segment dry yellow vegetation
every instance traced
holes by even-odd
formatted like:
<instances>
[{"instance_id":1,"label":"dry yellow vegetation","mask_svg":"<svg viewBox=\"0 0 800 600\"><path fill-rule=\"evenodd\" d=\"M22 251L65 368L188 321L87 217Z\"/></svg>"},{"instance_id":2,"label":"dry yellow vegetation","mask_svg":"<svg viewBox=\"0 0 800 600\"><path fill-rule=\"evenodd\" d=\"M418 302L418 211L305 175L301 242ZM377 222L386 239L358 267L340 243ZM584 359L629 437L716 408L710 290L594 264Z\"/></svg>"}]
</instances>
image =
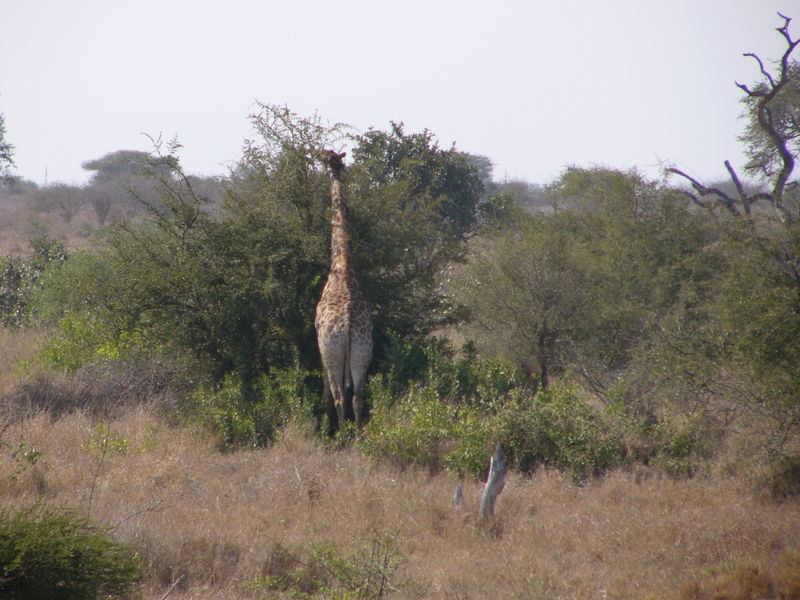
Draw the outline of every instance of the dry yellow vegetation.
<instances>
[{"instance_id":1,"label":"dry yellow vegetation","mask_svg":"<svg viewBox=\"0 0 800 600\"><path fill-rule=\"evenodd\" d=\"M496 598L800 598L800 505L796 502L773 503L760 498L734 477L720 475L678 481L646 472L613 474L580 487L555 471L540 470L532 479L512 475L498 503L496 518L481 524L476 517L481 485L469 482L465 487L465 507L457 513L450 504L455 481L447 476L388 469L368 461L355 449L328 449L299 430L288 431L272 448L221 454L209 434L167 424L158 408L139 404L114 419L100 419L78 412L55 419L46 414L31 415L5 428L0 455L0 505L9 511L36 502L87 510L91 518L110 527L114 538L134 544L141 554L144 571L141 598L160 597L178 577L185 577L169 596L173 599L298 598L303 586L298 575L319 547L344 558L389 539L393 559L401 563L391 577L391 597L459 599ZM264 583L291 576L298 584L291 589ZM246 585L261 577L260 588Z\"/></svg>"}]
</instances>

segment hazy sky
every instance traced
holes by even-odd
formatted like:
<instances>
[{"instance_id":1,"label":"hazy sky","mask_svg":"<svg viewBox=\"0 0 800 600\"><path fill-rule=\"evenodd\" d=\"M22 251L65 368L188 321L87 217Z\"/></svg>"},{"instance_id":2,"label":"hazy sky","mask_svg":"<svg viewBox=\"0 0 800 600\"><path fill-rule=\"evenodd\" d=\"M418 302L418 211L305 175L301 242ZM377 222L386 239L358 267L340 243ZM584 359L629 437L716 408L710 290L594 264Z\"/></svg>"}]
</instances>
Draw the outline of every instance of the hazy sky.
<instances>
[{"instance_id":1,"label":"hazy sky","mask_svg":"<svg viewBox=\"0 0 800 600\"><path fill-rule=\"evenodd\" d=\"M654 178L664 160L706 179L722 178L725 158L740 166L741 94L733 81L752 83L759 75L756 63L741 53L754 51L764 58L778 58L786 46L775 28L782 23L777 11L794 18L791 33L800 37L800 4L795 0L526 0L436 0L392 2L377 0L216 1L0 0L0 112L5 115L8 141L16 146L17 174L42 184L47 170L49 182L84 183L89 176L80 163L119 149L152 150L146 134L180 139L185 170L195 174L223 174L240 155L244 138L253 137L248 118L258 101L286 105L303 116L317 112L325 121L349 123L359 130L388 127L390 120L405 122L407 132L430 128L444 147L454 142L460 150L486 155L496 163L495 178L521 178L542 184L552 180L569 164L637 167Z\"/></svg>"}]
</instances>

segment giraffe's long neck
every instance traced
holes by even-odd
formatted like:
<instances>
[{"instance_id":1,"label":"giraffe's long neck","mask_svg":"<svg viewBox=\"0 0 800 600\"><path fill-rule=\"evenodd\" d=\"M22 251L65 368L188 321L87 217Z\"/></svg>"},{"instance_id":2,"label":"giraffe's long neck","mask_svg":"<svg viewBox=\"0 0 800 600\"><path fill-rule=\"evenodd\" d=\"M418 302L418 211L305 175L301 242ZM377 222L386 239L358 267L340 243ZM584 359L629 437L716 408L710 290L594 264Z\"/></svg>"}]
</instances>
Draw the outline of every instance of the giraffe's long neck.
<instances>
[{"instance_id":1,"label":"giraffe's long neck","mask_svg":"<svg viewBox=\"0 0 800 600\"><path fill-rule=\"evenodd\" d=\"M331 209L331 274L347 277L351 274L350 247L346 216L346 208L343 190L343 184L338 172L331 175L331 198L332 202Z\"/></svg>"}]
</instances>

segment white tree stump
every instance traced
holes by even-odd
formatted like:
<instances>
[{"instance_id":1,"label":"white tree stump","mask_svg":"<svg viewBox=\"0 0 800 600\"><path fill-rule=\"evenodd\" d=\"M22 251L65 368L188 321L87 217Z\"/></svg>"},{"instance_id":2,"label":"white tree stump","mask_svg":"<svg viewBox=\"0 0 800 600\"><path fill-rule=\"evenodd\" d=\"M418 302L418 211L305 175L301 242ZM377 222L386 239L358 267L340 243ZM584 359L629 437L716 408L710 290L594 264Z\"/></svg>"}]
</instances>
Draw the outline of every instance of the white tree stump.
<instances>
[{"instance_id":1,"label":"white tree stump","mask_svg":"<svg viewBox=\"0 0 800 600\"><path fill-rule=\"evenodd\" d=\"M490 469L481 500L480 513L481 518L493 516L496 499L503 490L506 480L506 466L505 457L502 452L500 445L498 444L490 461Z\"/></svg>"}]
</instances>

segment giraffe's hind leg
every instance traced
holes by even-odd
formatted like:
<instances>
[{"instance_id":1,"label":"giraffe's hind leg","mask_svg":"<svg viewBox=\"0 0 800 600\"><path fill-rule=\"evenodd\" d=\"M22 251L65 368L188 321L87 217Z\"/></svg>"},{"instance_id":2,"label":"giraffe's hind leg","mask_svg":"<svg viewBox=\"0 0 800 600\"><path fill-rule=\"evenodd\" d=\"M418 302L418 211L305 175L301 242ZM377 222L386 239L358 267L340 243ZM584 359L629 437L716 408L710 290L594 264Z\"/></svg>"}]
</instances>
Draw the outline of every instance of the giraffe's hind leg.
<instances>
[{"instance_id":1,"label":"giraffe's hind leg","mask_svg":"<svg viewBox=\"0 0 800 600\"><path fill-rule=\"evenodd\" d=\"M352 402L354 415L357 427L360 427L363 411L363 390L367 373L372 357L372 341L370 336L367 341L361 340L359 344L351 342L349 370L353 389Z\"/></svg>"},{"instance_id":2,"label":"giraffe's hind leg","mask_svg":"<svg viewBox=\"0 0 800 600\"><path fill-rule=\"evenodd\" d=\"M325 339L325 343L321 345L321 355L325 376L325 387L335 407L339 429L345 422L344 400L344 384L346 363L347 341L347 335L334 333Z\"/></svg>"}]
</instances>

